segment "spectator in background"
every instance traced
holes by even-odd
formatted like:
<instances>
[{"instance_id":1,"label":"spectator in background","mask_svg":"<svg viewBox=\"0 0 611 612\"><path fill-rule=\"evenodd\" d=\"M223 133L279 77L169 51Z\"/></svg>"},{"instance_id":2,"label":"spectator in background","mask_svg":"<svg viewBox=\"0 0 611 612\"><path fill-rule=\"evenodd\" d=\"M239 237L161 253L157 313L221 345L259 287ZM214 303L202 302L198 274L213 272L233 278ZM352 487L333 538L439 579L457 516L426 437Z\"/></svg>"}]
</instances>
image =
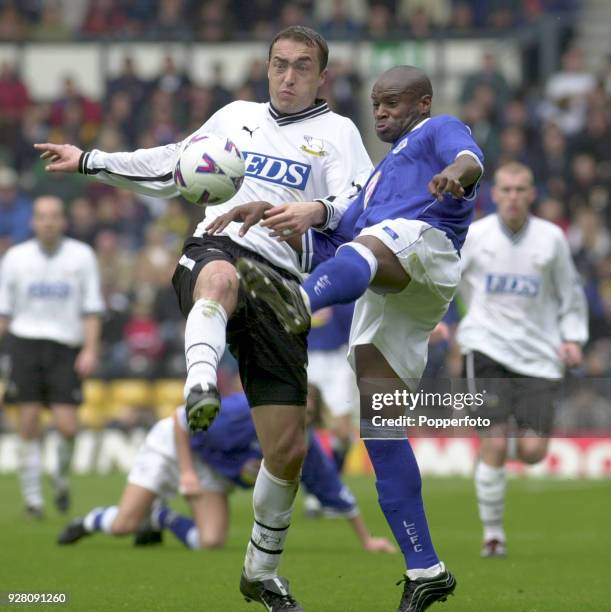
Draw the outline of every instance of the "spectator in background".
<instances>
[{"instance_id":1,"label":"spectator in background","mask_svg":"<svg viewBox=\"0 0 611 612\"><path fill-rule=\"evenodd\" d=\"M234 97L232 93L225 85L225 77L223 64L219 62L215 62L213 65L213 81L210 86L209 90L212 98L210 112L204 120L219 109L233 101ZM199 125L205 122L202 120Z\"/></svg>"},{"instance_id":2,"label":"spectator in background","mask_svg":"<svg viewBox=\"0 0 611 612\"><path fill-rule=\"evenodd\" d=\"M568 172L569 164L569 155L566 138L557 125L551 123L543 126L541 137L541 149L534 157L532 170L539 182L543 185L547 185L551 179L557 177L564 180Z\"/></svg>"},{"instance_id":3,"label":"spectator in background","mask_svg":"<svg viewBox=\"0 0 611 612\"><path fill-rule=\"evenodd\" d=\"M367 35L373 39L382 39L389 36L389 34L394 30L393 21L393 15L387 6L380 4L376 4L370 7L366 28Z\"/></svg>"},{"instance_id":4,"label":"spectator in background","mask_svg":"<svg viewBox=\"0 0 611 612\"><path fill-rule=\"evenodd\" d=\"M475 26L475 19L472 7L469 2L463 1L465 2L455 2L452 11L452 16L448 25L455 31L465 31L469 32L473 30Z\"/></svg>"},{"instance_id":5,"label":"spectator in background","mask_svg":"<svg viewBox=\"0 0 611 612\"><path fill-rule=\"evenodd\" d=\"M26 37L27 29L27 23L12 4L8 4L0 7L0 40L5 41L22 41Z\"/></svg>"},{"instance_id":6,"label":"spectator in background","mask_svg":"<svg viewBox=\"0 0 611 612\"><path fill-rule=\"evenodd\" d=\"M585 127L584 131L580 132L571 140L571 154L586 153L593 156L598 162L607 163L611 163L611 131L609 127L609 119L607 110L597 108L593 108L588 110Z\"/></svg>"},{"instance_id":7,"label":"spectator in background","mask_svg":"<svg viewBox=\"0 0 611 612\"><path fill-rule=\"evenodd\" d=\"M535 214L539 217L552 223L559 226L566 235L568 232L570 222L566 214L565 207L561 201L552 197L546 197L538 202L535 209Z\"/></svg>"},{"instance_id":8,"label":"spectator in background","mask_svg":"<svg viewBox=\"0 0 611 612\"><path fill-rule=\"evenodd\" d=\"M490 52L484 52L481 58L481 63L479 69L465 78L460 97L460 101L463 105L471 101L474 97L479 87L483 85L487 86L496 94L495 103L499 108L503 108L509 99L511 90L507 81L498 66L496 56Z\"/></svg>"},{"instance_id":9,"label":"spectator in background","mask_svg":"<svg viewBox=\"0 0 611 612\"><path fill-rule=\"evenodd\" d=\"M361 29L361 24L356 20L352 18L349 11L345 0L333 0L333 6L331 14L327 18L322 21L320 28L321 33L327 38L340 39L352 39L358 37Z\"/></svg>"},{"instance_id":10,"label":"spectator in background","mask_svg":"<svg viewBox=\"0 0 611 612\"><path fill-rule=\"evenodd\" d=\"M167 54L163 59L162 65L159 76L153 82L154 87L166 93L174 95L181 99L185 97L188 89L191 85L190 79L183 68L177 66L175 58L171 55Z\"/></svg>"},{"instance_id":11,"label":"spectator in background","mask_svg":"<svg viewBox=\"0 0 611 612\"><path fill-rule=\"evenodd\" d=\"M10 150L14 146L17 141L19 129L19 123L23 118L27 109L30 104L30 96L26 86L16 73L14 66L5 61L0 66L0 142Z\"/></svg>"},{"instance_id":12,"label":"spectator in background","mask_svg":"<svg viewBox=\"0 0 611 612\"><path fill-rule=\"evenodd\" d=\"M63 81L63 90L60 96L52 105L49 119L51 126L62 129L66 122L74 124L74 128L82 135L87 135L93 133L102 120L102 114L100 104L86 97L78 88L72 76L66 75Z\"/></svg>"},{"instance_id":13,"label":"spectator in background","mask_svg":"<svg viewBox=\"0 0 611 612\"><path fill-rule=\"evenodd\" d=\"M213 93L208 87L194 86L190 88L188 103L188 117L186 127L186 133L192 133L198 130L201 126L215 111L215 102Z\"/></svg>"},{"instance_id":14,"label":"spectator in background","mask_svg":"<svg viewBox=\"0 0 611 612\"><path fill-rule=\"evenodd\" d=\"M431 31L433 26L429 13L422 7L418 7L410 16L406 24L409 34L413 38L425 38L431 35Z\"/></svg>"},{"instance_id":15,"label":"spectator in background","mask_svg":"<svg viewBox=\"0 0 611 612\"><path fill-rule=\"evenodd\" d=\"M106 88L106 100L112 98L115 94L120 92L128 95L134 108L138 108L143 101L147 90L147 86L145 81L137 76L135 62L131 56L124 56L122 64L122 71L114 78L108 80Z\"/></svg>"},{"instance_id":16,"label":"spectator in background","mask_svg":"<svg viewBox=\"0 0 611 612\"><path fill-rule=\"evenodd\" d=\"M448 24L452 11L452 0L398 0L397 13L399 20L412 23L413 17L424 11L428 23L435 28L443 28Z\"/></svg>"},{"instance_id":17,"label":"spectator in background","mask_svg":"<svg viewBox=\"0 0 611 612\"><path fill-rule=\"evenodd\" d=\"M265 62L257 59L251 62L244 85L250 87L254 96L254 101L261 102L266 102L269 96L268 87L267 72ZM241 97L237 99L249 99Z\"/></svg>"},{"instance_id":18,"label":"spectator in background","mask_svg":"<svg viewBox=\"0 0 611 612\"><path fill-rule=\"evenodd\" d=\"M32 200L18 191L18 176L15 170L3 165L0 169L0 258L8 248L31 237L32 233L31 225L32 219Z\"/></svg>"},{"instance_id":19,"label":"spectator in background","mask_svg":"<svg viewBox=\"0 0 611 612\"><path fill-rule=\"evenodd\" d=\"M81 33L86 37L92 37L105 36L116 37L122 33L127 21L123 2L115 2L112 0L90 0L88 4L88 8L81 26Z\"/></svg>"},{"instance_id":20,"label":"spectator in background","mask_svg":"<svg viewBox=\"0 0 611 612\"><path fill-rule=\"evenodd\" d=\"M233 26L230 13L227 9L226 4L221 0L211 0L202 4L199 14L197 37L200 40L208 42L217 42L230 40L233 30Z\"/></svg>"},{"instance_id":21,"label":"spectator in background","mask_svg":"<svg viewBox=\"0 0 611 612\"><path fill-rule=\"evenodd\" d=\"M55 1L50 1L42 3L42 8L40 20L29 32L28 38L38 41L46 41L59 42L68 41L74 38L74 33L64 19L62 8L59 2Z\"/></svg>"},{"instance_id":22,"label":"spectator in background","mask_svg":"<svg viewBox=\"0 0 611 612\"><path fill-rule=\"evenodd\" d=\"M95 250L99 267L103 294L108 297L118 293L127 296L134 286L134 259L132 255L121 247L118 233L109 229L98 229L95 240Z\"/></svg>"},{"instance_id":23,"label":"spectator in background","mask_svg":"<svg viewBox=\"0 0 611 612\"><path fill-rule=\"evenodd\" d=\"M545 88L545 99L540 108L540 115L546 121L556 123L565 135L572 135L581 131L585 124L587 112L587 96L593 92L596 86L595 76L584 69L584 53L580 48L572 47L563 54L561 60L561 70L550 77Z\"/></svg>"},{"instance_id":24,"label":"spectator in background","mask_svg":"<svg viewBox=\"0 0 611 612\"><path fill-rule=\"evenodd\" d=\"M191 39L193 33L192 24L186 13L186 8L184 0L159 0L157 14L155 18L148 29L147 34L152 38L158 39L159 38L182 41Z\"/></svg>"},{"instance_id":25,"label":"spectator in background","mask_svg":"<svg viewBox=\"0 0 611 612\"><path fill-rule=\"evenodd\" d=\"M68 226L67 235L70 237L85 243L92 247L96 246L95 245L98 228L95 209L91 200L84 196L75 199L71 202L68 208Z\"/></svg>"}]
</instances>

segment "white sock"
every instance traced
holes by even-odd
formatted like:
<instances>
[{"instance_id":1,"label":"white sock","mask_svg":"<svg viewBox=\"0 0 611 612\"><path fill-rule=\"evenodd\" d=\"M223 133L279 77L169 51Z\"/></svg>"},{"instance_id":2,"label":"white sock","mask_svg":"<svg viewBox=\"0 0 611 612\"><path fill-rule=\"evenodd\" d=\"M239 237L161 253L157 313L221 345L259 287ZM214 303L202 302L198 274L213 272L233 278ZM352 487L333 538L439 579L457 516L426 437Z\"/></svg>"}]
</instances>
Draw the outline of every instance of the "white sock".
<instances>
[{"instance_id":1,"label":"white sock","mask_svg":"<svg viewBox=\"0 0 611 612\"><path fill-rule=\"evenodd\" d=\"M194 304L187 318L185 333L185 353L187 369L187 376L184 394L186 400L191 388L198 384L204 389L217 384L217 369L221 358L225 350L226 338L227 314L222 305L215 301L207 299L199 299Z\"/></svg>"},{"instance_id":2,"label":"white sock","mask_svg":"<svg viewBox=\"0 0 611 612\"><path fill-rule=\"evenodd\" d=\"M443 562L440 562L428 568L423 568L408 570L406 572L407 577L411 580L415 580L421 578L432 578L437 576L445 571L445 566Z\"/></svg>"},{"instance_id":3,"label":"white sock","mask_svg":"<svg viewBox=\"0 0 611 612\"><path fill-rule=\"evenodd\" d=\"M18 446L18 474L20 481L22 493L26 505L42 509L43 501L41 486L41 449L39 440L28 440L20 439Z\"/></svg>"},{"instance_id":4,"label":"white sock","mask_svg":"<svg viewBox=\"0 0 611 612\"><path fill-rule=\"evenodd\" d=\"M253 492L253 507L255 520L250 541L247 548L244 566L245 575L250 580L263 580L277 577L277 569L290 523L293 506L298 487L298 480L290 481L280 479L274 476L267 470L262 461Z\"/></svg>"},{"instance_id":5,"label":"white sock","mask_svg":"<svg viewBox=\"0 0 611 612\"><path fill-rule=\"evenodd\" d=\"M200 550L201 546L198 529L194 525L187 533L186 538L186 542L188 547L193 550Z\"/></svg>"},{"instance_id":6,"label":"white sock","mask_svg":"<svg viewBox=\"0 0 611 612\"><path fill-rule=\"evenodd\" d=\"M54 475L55 485L58 490L66 490L68 487L68 478L75 441L75 437L66 437L62 435L60 438L58 449L58 454L57 473Z\"/></svg>"},{"instance_id":7,"label":"white sock","mask_svg":"<svg viewBox=\"0 0 611 612\"><path fill-rule=\"evenodd\" d=\"M84 519L83 524L85 528L88 532L101 531L108 534L111 534L112 525L118 513L119 509L117 506L111 506L109 507L99 507L94 509L87 514Z\"/></svg>"},{"instance_id":8,"label":"white sock","mask_svg":"<svg viewBox=\"0 0 611 612\"><path fill-rule=\"evenodd\" d=\"M475 471L475 482L480 518L483 524L485 541L497 539L505 542L505 534L503 526L504 505L506 490L506 473L504 467L494 467L485 463L480 459L477 463Z\"/></svg>"}]
</instances>

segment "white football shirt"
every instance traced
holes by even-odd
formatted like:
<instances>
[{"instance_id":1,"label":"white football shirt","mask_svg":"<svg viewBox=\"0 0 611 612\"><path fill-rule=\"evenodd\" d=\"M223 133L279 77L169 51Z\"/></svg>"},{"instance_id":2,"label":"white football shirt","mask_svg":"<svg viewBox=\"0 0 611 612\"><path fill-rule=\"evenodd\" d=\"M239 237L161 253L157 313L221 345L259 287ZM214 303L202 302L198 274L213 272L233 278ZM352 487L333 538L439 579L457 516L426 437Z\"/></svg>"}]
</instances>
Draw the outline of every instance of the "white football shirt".
<instances>
[{"instance_id":1,"label":"white football shirt","mask_svg":"<svg viewBox=\"0 0 611 612\"><path fill-rule=\"evenodd\" d=\"M10 319L9 332L21 338L50 340L74 347L82 345L84 340L83 315L102 313L104 307L100 285L98 266L93 250L87 244L65 237L53 253L43 251L38 241L33 239L12 247L6 253L0 266L0 315Z\"/></svg>"},{"instance_id":2,"label":"white football shirt","mask_svg":"<svg viewBox=\"0 0 611 612\"><path fill-rule=\"evenodd\" d=\"M319 100L313 107L293 115L280 115L267 103L236 101L217 111L197 132L210 132L227 137L234 142L245 158L245 179L239 192L225 204L206 207L204 220L196 227L195 236L202 236L210 222L236 205L254 201L266 201L274 205L295 201L323 200L327 209L327 221L321 229L335 228L351 199L365 183L373 168L358 131L352 121L330 111L325 101ZM172 177L182 142L128 153L105 153L96 149L81 157L80 171L107 183L149 195L172 197L179 194ZM243 238L238 235L240 224L232 222L222 233L235 242L260 254L270 262L296 274L308 271L311 263L311 242L306 235L303 240L303 253L300 259L292 248L269 237L269 230L258 226L252 227Z\"/></svg>"},{"instance_id":3,"label":"white football shirt","mask_svg":"<svg viewBox=\"0 0 611 612\"><path fill-rule=\"evenodd\" d=\"M534 377L557 379L562 377L564 368L557 354L562 341L572 341L582 344L588 339L588 315L586 298L573 263L567 242L560 228L549 222L532 216L520 231L513 233L502 222L497 214L492 214L471 224L461 255L463 269L459 292L468 310L458 327L457 340L464 354L473 351L481 352L516 373Z\"/></svg>"}]
</instances>

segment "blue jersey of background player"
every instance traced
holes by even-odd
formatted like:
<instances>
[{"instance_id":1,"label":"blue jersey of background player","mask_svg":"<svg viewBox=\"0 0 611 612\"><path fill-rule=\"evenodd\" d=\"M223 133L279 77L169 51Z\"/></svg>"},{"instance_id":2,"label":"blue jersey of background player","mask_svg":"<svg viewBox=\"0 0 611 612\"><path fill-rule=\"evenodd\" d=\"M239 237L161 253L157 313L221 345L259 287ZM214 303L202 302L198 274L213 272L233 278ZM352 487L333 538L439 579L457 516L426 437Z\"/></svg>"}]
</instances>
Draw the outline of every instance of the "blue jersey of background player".
<instances>
[{"instance_id":1,"label":"blue jersey of background player","mask_svg":"<svg viewBox=\"0 0 611 612\"><path fill-rule=\"evenodd\" d=\"M343 216L336 230L329 232L311 231L314 248L313 267L334 256L339 245L349 242L365 228L373 226L386 220L400 218L423 221L445 233L459 252L464 242L473 213L472 201L475 197L477 183L468 186L463 197L458 199L446 192L441 199L432 196L428 188L429 181L438 171L440 164L449 165L461 154L471 155L480 165L483 161L483 154L474 141L467 126L454 117L445 115L424 119L409 132L393 143L393 147L376 168L364 187ZM393 229L389 227L386 231L392 236Z\"/></svg>"},{"instance_id":2,"label":"blue jersey of background player","mask_svg":"<svg viewBox=\"0 0 611 612\"><path fill-rule=\"evenodd\" d=\"M250 468L253 460L261 460L262 456L250 410L245 394L241 392L222 397L222 411L207 432L192 434L190 439L191 451L201 459L235 484L244 488L251 488L254 484L253 474ZM334 462L323 450L314 431L310 428L308 434L308 448L302 470L301 479L309 491L317 497L323 507L347 517L359 514L354 496L342 482Z\"/></svg>"}]
</instances>

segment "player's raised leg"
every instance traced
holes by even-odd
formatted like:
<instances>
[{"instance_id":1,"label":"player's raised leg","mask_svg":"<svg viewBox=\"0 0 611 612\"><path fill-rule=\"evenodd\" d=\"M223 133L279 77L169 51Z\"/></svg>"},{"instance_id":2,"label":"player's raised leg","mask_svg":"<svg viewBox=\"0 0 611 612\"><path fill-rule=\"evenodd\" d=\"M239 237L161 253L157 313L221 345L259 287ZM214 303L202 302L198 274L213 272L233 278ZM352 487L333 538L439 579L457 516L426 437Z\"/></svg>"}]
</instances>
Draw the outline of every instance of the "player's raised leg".
<instances>
[{"instance_id":1,"label":"player's raised leg","mask_svg":"<svg viewBox=\"0 0 611 612\"><path fill-rule=\"evenodd\" d=\"M187 377L184 391L186 403L187 418L191 431L206 430L217 415L220 405L220 399L217 388L217 368L225 349L227 323L236 308L238 284L235 268L219 249L208 249L204 246L196 245L189 252L188 247L180 261L174 276L174 283L180 298L182 311L187 315L185 335L185 353L187 369ZM189 256L201 257L198 262Z\"/></svg>"},{"instance_id":2,"label":"player's raised leg","mask_svg":"<svg viewBox=\"0 0 611 612\"><path fill-rule=\"evenodd\" d=\"M256 406L252 412L264 459L259 470L253 493L254 523L250 541L247 548L240 588L246 599L261 602L270 610L284 610L298 612L303 609L290 594L287 580L278 576L277 571L290 525L294 502L298 488L300 472L307 446L305 427L305 406L278 405Z\"/></svg>"},{"instance_id":3,"label":"player's raised leg","mask_svg":"<svg viewBox=\"0 0 611 612\"><path fill-rule=\"evenodd\" d=\"M41 403L24 403L19 405L18 424L19 445L18 450L18 473L22 496L26 506L26 513L33 518L43 518L43 502L41 484L41 465L40 420Z\"/></svg>"}]
</instances>

